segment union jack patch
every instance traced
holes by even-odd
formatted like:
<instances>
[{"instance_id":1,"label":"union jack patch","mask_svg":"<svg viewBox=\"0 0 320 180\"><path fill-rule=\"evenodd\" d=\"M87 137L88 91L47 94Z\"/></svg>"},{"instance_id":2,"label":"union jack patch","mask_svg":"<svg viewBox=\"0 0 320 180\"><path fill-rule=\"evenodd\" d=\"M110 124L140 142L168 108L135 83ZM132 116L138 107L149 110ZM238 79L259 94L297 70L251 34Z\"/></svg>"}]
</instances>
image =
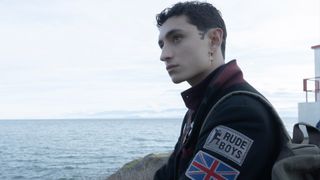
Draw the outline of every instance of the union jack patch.
<instances>
[{"instance_id":1,"label":"union jack patch","mask_svg":"<svg viewBox=\"0 0 320 180\"><path fill-rule=\"evenodd\" d=\"M188 177L193 180L236 180L240 172L228 165L222 161L214 157L209 154L202 151L199 151L195 156L188 168L185 174Z\"/></svg>"}]
</instances>

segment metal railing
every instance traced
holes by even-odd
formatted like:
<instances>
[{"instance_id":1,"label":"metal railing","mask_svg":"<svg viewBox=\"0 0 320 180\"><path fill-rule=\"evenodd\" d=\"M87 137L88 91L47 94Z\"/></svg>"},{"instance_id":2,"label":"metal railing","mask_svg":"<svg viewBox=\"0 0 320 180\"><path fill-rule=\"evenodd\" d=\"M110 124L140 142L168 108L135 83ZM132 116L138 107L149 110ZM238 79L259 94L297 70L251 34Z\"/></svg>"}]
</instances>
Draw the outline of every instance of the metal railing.
<instances>
[{"instance_id":1,"label":"metal railing","mask_svg":"<svg viewBox=\"0 0 320 180\"><path fill-rule=\"evenodd\" d=\"M309 93L313 93L311 94L314 95L314 100L315 102L320 101L320 77L312 77L314 78L309 78L303 79L303 91L307 92L306 93L306 102L309 102ZM311 85L311 89L310 87Z\"/></svg>"}]
</instances>

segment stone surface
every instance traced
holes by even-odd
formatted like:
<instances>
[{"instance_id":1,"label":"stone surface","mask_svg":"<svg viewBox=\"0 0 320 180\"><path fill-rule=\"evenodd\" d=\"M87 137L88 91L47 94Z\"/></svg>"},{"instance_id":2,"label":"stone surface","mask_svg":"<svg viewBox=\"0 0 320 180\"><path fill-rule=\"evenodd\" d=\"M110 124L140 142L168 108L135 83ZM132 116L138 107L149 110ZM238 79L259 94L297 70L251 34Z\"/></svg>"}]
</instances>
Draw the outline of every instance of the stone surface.
<instances>
[{"instance_id":1,"label":"stone surface","mask_svg":"<svg viewBox=\"0 0 320 180\"><path fill-rule=\"evenodd\" d=\"M162 165L166 163L170 154L171 153L164 153L160 154L150 154L142 158L129 162L126 164L115 173L108 177L107 180L152 180L154 175L155 171L159 169Z\"/></svg>"}]
</instances>

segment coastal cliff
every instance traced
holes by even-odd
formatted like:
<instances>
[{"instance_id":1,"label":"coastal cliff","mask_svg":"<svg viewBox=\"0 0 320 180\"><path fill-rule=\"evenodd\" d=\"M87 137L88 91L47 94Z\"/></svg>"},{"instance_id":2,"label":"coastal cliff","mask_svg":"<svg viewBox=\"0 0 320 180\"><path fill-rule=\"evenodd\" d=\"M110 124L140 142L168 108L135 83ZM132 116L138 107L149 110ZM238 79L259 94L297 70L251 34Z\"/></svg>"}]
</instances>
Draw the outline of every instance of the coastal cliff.
<instances>
[{"instance_id":1,"label":"coastal cliff","mask_svg":"<svg viewBox=\"0 0 320 180\"><path fill-rule=\"evenodd\" d=\"M171 153L163 153L159 154L150 154L142 158L134 160L125 164L125 165L116 172L107 178L107 180L152 180L155 172L157 170L164 164L166 163L170 154Z\"/></svg>"}]
</instances>

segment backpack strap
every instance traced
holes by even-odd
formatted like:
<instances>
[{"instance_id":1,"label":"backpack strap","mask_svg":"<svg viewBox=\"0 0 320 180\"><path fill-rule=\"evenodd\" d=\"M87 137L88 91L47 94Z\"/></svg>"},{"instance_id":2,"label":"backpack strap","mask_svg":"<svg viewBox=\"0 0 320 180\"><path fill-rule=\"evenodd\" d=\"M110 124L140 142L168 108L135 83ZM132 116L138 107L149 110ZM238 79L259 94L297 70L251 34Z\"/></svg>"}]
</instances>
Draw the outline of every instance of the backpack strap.
<instances>
[{"instance_id":1,"label":"backpack strap","mask_svg":"<svg viewBox=\"0 0 320 180\"><path fill-rule=\"evenodd\" d=\"M276 123L280 130L280 135L282 144L287 144L285 143L291 142L291 138L286 129L281 119L276 111L268 100L260 94L248 91L240 90L242 91L234 91L225 95L216 102L210 110L205 119L203 124L202 125L199 135L199 137L206 123L209 119L210 115L213 114L217 106L218 106L227 99L233 96L238 95L246 95L254 98L258 100L267 106L270 111L273 115L275 117Z\"/></svg>"},{"instance_id":2,"label":"backpack strap","mask_svg":"<svg viewBox=\"0 0 320 180\"><path fill-rule=\"evenodd\" d=\"M306 128L309 139L309 144L314 144L320 147L320 130L315 127L310 125L310 124L302 122L301 122L294 124L293 135L292 142L295 143L300 144L305 140L304 135L301 129L300 130L300 126L305 126Z\"/></svg>"}]
</instances>

